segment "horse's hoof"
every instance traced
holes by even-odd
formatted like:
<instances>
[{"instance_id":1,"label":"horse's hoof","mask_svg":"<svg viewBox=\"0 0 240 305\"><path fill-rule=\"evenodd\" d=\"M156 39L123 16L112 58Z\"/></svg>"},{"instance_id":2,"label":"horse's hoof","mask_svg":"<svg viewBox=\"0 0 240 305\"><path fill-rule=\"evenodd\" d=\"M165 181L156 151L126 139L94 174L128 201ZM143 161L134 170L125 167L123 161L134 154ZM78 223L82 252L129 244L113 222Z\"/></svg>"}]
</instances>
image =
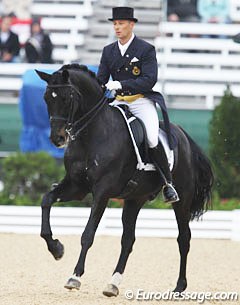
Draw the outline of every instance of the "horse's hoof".
<instances>
[{"instance_id":1,"label":"horse's hoof","mask_svg":"<svg viewBox=\"0 0 240 305\"><path fill-rule=\"evenodd\" d=\"M50 251L56 260L60 260L63 257L64 253L64 247L62 243L58 240L56 240L58 239L54 240L54 244Z\"/></svg>"},{"instance_id":2,"label":"horse's hoof","mask_svg":"<svg viewBox=\"0 0 240 305\"><path fill-rule=\"evenodd\" d=\"M74 276L70 278L64 286L64 288L71 290L74 289L79 290L81 285L81 283L76 276Z\"/></svg>"},{"instance_id":3,"label":"horse's hoof","mask_svg":"<svg viewBox=\"0 0 240 305\"><path fill-rule=\"evenodd\" d=\"M119 290L118 287L112 284L108 284L106 288L103 291L103 295L108 296L106 297L110 297L115 296L115 297L119 294Z\"/></svg>"},{"instance_id":4,"label":"horse's hoof","mask_svg":"<svg viewBox=\"0 0 240 305\"><path fill-rule=\"evenodd\" d=\"M185 291L185 290L187 287L187 281L185 280L181 281L178 282L176 287L173 291L173 292L177 292L181 293L181 292Z\"/></svg>"}]
</instances>

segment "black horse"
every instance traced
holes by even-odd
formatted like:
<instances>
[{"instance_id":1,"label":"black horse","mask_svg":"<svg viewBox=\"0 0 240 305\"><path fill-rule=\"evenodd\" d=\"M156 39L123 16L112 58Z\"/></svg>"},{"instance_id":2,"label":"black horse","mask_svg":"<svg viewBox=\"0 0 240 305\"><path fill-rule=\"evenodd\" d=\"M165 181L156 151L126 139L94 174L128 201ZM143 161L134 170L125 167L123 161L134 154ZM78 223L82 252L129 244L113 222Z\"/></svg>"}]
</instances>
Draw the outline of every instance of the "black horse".
<instances>
[{"instance_id":1,"label":"black horse","mask_svg":"<svg viewBox=\"0 0 240 305\"><path fill-rule=\"evenodd\" d=\"M81 238L81 253L73 274L68 281L65 287L69 289L80 289L80 277L83 275L86 255L93 242L96 230L110 198L121 197L126 187L136 171L136 157L126 124L120 112L105 101L102 88L98 83L94 73L88 70L86 66L73 65L65 65L51 75L44 72L37 71L39 77L47 82L47 88L44 96L50 117L51 133L50 138L57 147L66 146L64 161L66 172L64 179L52 190L44 195L42 202L42 222L41 235L46 241L49 250L56 260L63 256L64 250L63 245L57 240L53 239L49 220L51 207L54 202L64 202L74 200L81 200L89 193L93 194L93 202L89 219ZM173 170L173 180L181 201L173 204L179 231L178 241L181 260L180 265L180 272L175 291L182 292L187 288L186 271L187 256L189 249L191 236L189 221L200 216L209 207L213 176L210 164L207 158L190 137L179 126L171 125L176 136L178 144L175 150L175 164ZM127 261L135 240L135 227L138 214L145 202L156 195L162 188L162 182L160 174L156 171L143 171L138 182L138 187L133 191L122 196L124 203L122 216L123 232L121 242L121 253L110 283L103 292L106 296L114 296L118 295L118 289Z\"/></svg>"}]
</instances>

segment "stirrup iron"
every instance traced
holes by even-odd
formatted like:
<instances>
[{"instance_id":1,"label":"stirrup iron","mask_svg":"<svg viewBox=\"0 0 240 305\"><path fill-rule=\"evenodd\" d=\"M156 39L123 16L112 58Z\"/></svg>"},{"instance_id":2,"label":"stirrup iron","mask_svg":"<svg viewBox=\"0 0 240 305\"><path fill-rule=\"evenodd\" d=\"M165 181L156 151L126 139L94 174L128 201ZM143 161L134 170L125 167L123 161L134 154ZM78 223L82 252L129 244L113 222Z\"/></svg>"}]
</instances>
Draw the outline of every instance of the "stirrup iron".
<instances>
[{"instance_id":1,"label":"stirrup iron","mask_svg":"<svg viewBox=\"0 0 240 305\"><path fill-rule=\"evenodd\" d=\"M177 192L171 183L167 182L169 183L166 183L163 187L162 191L163 197L164 202L168 203L172 203L176 202L180 200ZM166 188L170 188L170 189L172 193L172 194L169 195L172 197L167 196L164 191Z\"/></svg>"}]
</instances>

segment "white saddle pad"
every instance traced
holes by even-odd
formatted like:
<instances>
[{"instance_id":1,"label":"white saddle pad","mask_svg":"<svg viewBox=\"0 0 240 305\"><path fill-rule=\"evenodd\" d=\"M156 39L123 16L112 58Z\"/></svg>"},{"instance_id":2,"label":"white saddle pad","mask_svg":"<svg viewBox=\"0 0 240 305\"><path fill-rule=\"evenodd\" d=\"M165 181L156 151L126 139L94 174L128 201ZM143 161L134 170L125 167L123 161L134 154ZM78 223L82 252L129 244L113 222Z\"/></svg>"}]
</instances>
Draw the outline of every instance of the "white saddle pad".
<instances>
[{"instance_id":1,"label":"white saddle pad","mask_svg":"<svg viewBox=\"0 0 240 305\"><path fill-rule=\"evenodd\" d=\"M168 143L166 132L161 129L159 129L159 139L163 145L168 161L169 165L170 171L172 171L174 164L174 154L173 150L170 149Z\"/></svg>"}]
</instances>

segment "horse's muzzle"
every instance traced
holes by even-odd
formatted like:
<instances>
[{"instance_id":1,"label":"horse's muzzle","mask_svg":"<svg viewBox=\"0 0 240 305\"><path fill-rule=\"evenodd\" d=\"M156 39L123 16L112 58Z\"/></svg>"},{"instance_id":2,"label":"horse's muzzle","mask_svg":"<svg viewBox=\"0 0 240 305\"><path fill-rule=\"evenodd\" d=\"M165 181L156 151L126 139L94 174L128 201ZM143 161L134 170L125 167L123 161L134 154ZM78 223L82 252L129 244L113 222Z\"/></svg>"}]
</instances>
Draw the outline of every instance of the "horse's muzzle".
<instances>
[{"instance_id":1,"label":"horse's muzzle","mask_svg":"<svg viewBox=\"0 0 240 305\"><path fill-rule=\"evenodd\" d=\"M63 128L59 131L57 132L53 132L52 130L50 137L51 142L57 147L59 148L64 147L67 143L67 135L64 129Z\"/></svg>"},{"instance_id":2,"label":"horse's muzzle","mask_svg":"<svg viewBox=\"0 0 240 305\"><path fill-rule=\"evenodd\" d=\"M54 139L50 137L50 138L52 142L55 146L60 148L65 146L67 141L66 140L63 136L59 136L55 138Z\"/></svg>"}]
</instances>

